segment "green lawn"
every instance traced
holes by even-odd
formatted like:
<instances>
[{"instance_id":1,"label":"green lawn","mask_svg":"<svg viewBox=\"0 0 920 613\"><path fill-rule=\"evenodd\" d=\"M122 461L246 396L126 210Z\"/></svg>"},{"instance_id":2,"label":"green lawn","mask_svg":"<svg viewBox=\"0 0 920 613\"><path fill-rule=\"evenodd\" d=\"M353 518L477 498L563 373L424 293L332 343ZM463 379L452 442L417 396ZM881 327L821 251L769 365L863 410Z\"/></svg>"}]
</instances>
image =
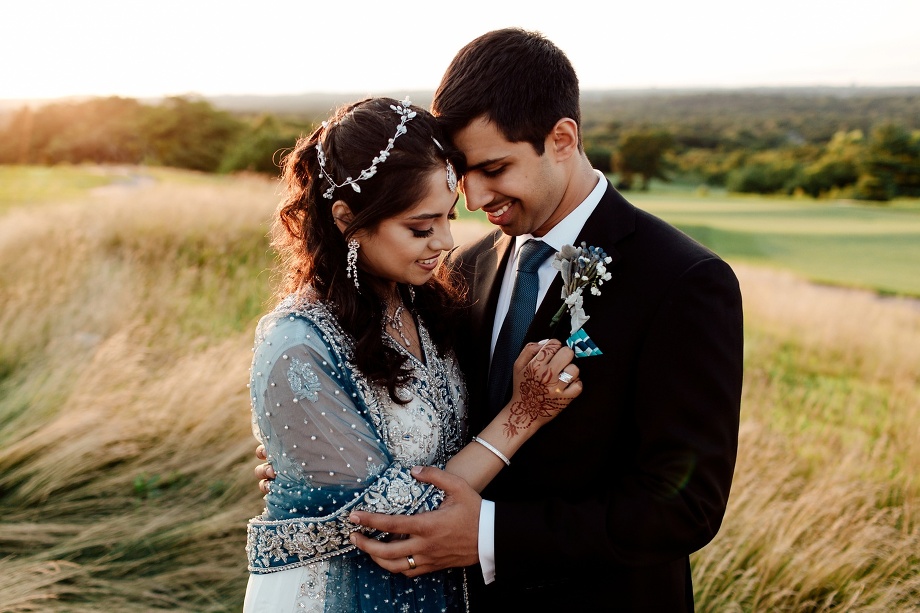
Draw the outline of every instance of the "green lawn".
<instances>
[{"instance_id":1,"label":"green lawn","mask_svg":"<svg viewBox=\"0 0 920 613\"><path fill-rule=\"evenodd\" d=\"M226 176L156 167L84 165L30 166L0 165L0 214L17 206L65 202L79 199L89 194L92 189L114 184L130 184L145 180L152 180L184 185L219 184L228 180Z\"/></svg>"},{"instance_id":2,"label":"green lawn","mask_svg":"<svg viewBox=\"0 0 920 613\"><path fill-rule=\"evenodd\" d=\"M887 205L854 203L849 201L818 201L803 199L714 195L700 196L689 194L627 192L625 196L638 206L674 224L727 259L787 268L817 282L867 288L880 292L920 296L920 202L902 201Z\"/></svg>"},{"instance_id":3,"label":"green lawn","mask_svg":"<svg viewBox=\"0 0 920 613\"><path fill-rule=\"evenodd\" d=\"M111 184L115 178L110 172L98 167L80 166L8 166L0 165L0 213L19 205L68 200L79 197L92 188Z\"/></svg>"}]
</instances>

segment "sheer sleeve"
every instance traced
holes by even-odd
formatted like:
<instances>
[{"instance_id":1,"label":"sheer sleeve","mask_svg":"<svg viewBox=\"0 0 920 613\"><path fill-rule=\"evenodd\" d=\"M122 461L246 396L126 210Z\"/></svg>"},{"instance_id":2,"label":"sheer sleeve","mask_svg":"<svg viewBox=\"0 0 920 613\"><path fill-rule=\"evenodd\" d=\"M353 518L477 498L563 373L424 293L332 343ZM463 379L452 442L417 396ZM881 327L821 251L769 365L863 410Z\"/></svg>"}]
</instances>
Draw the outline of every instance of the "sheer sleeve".
<instances>
[{"instance_id":1,"label":"sheer sleeve","mask_svg":"<svg viewBox=\"0 0 920 613\"><path fill-rule=\"evenodd\" d=\"M351 551L348 535L359 528L346 520L350 510L359 509L391 514L410 514L435 508L444 496L440 490L411 478L409 468L394 460L383 441L377 392L356 375L341 353L341 340L310 319L297 315L282 314L264 318L257 331L250 385L254 434L263 444L277 475L266 498L266 509L263 515L250 521L248 546L251 572L261 572L302 565Z\"/></svg>"}]
</instances>

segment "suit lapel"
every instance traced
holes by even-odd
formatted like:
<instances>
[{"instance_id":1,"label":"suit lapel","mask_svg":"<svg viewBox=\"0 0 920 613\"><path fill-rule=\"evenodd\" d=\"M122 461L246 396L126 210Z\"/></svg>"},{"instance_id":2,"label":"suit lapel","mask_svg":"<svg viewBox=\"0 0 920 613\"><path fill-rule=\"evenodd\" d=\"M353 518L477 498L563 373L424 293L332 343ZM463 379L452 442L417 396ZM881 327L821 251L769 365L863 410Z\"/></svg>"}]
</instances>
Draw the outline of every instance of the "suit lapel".
<instances>
[{"instance_id":1,"label":"suit lapel","mask_svg":"<svg viewBox=\"0 0 920 613\"><path fill-rule=\"evenodd\" d=\"M512 238L498 233L492 248L484 250L476 257L471 296L473 300L472 313L474 321L483 322L483 326L492 321L496 307L504 265L507 260L512 242Z\"/></svg>"},{"instance_id":2,"label":"suit lapel","mask_svg":"<svg viewBox=\"0 0 920 613\"><path fill-rule=\"evenodd\" d=\"M477 336L477 353L488 365L491 344L492 328L501 286L501 278L510 253L513 239L499 231L495 234L493 247L484 251L477 256L475 264L475 272L471 289L472 304L472 321L481 323Z\"/></svg>"},{"instance_id":3,"label":"suit lapel","mask_svg":"<svg viewBox=\"0 0 920 613\"><path fill-rule=\"evenodd\" d=\"M636 214L636 208L618 193L608 181L608 187L598 206L592 214L582 229L577 240L578 245L583 241L590 246L597 246L603 248L612 259L608 269L616 265L620 258L617 244L623 239L633 233L635 228Z\"/></svg>"},{"instance_id":4,"label":"suit lapel","mask_svg":"<svg viewBox=\"0 0 920 613\"><path fill-rule=\"evenodd\" d=\"M513 239L496 230L493 234L491 243L485 243L479 254L469 254L474 266L472 273L468 278L472 328L464 340L469 352L467 361L464 365L464 371L467 377L471 405L486 407L492 329L501 283L501 277L508 259ZM487 410L470 412L472 431L477 431L486 425L491 416Z\"/></svg>"}]
</instances>

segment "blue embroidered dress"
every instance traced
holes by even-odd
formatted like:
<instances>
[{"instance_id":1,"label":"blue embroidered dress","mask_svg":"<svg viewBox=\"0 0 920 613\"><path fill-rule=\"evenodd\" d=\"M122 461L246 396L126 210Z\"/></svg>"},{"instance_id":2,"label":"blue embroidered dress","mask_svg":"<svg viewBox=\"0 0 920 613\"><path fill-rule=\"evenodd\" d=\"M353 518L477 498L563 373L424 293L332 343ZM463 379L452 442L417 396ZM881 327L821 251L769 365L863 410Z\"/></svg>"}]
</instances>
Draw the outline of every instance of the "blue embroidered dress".
<instances>
[{"instance_id":1,"label":"blue embroidered dress","mask_svg":"<svg viewBox=\"0 0 920 613\"><path fill-rule=\"evenodd\" d=\"M424 361L416 359L381 329L384 340L409 355L414 370L410 381L398 394L410 402L402 406L391 401L385 388L372 384L352 365L353 340L341 329L326 304L291 295L261 320L257 328L250 384L254 435L261 441L277 474L266 497L264 514L249 521L247 547L250 573L261 574L301 568L303 580L290 600L298 610L331 611L449 611L466 609L465 582L462 570L454 569L411 578L387 572L350 544L348 535L359 528L346 519L356 509L389 514L415 514L436 508L443 499L443 491L413 479L409 472L413 465L443 465L462 447L466 432L466 389L454 355L439 353L421 322L418 327ZM371 531L370 535L381 539L384 535Z\"/></svg>"}]
</instances>

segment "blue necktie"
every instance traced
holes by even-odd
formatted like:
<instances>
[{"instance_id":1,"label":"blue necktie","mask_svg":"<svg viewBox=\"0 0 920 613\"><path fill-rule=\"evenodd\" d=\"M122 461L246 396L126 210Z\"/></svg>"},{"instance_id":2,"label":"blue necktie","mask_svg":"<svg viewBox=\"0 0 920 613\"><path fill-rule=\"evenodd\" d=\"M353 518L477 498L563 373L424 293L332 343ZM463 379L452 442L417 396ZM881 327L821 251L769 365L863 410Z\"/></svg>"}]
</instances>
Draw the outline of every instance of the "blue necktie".
<instances>
[{"instance_id":1,"label":"blue necktie","mask_svg":"<svg viewBox=\"0 0 920 613\"><path fill-rule=\"evenodd\" d=\"M489 378L489 402L493 414L497 413L504 405L509 396L514 364L523 346L526 332L535 314L539 287L538 268L555 250L543 241L530 239L521 248L517 273L510 301L509 309L503 323L494 349Z\"/></svg>"}]
</instances>

